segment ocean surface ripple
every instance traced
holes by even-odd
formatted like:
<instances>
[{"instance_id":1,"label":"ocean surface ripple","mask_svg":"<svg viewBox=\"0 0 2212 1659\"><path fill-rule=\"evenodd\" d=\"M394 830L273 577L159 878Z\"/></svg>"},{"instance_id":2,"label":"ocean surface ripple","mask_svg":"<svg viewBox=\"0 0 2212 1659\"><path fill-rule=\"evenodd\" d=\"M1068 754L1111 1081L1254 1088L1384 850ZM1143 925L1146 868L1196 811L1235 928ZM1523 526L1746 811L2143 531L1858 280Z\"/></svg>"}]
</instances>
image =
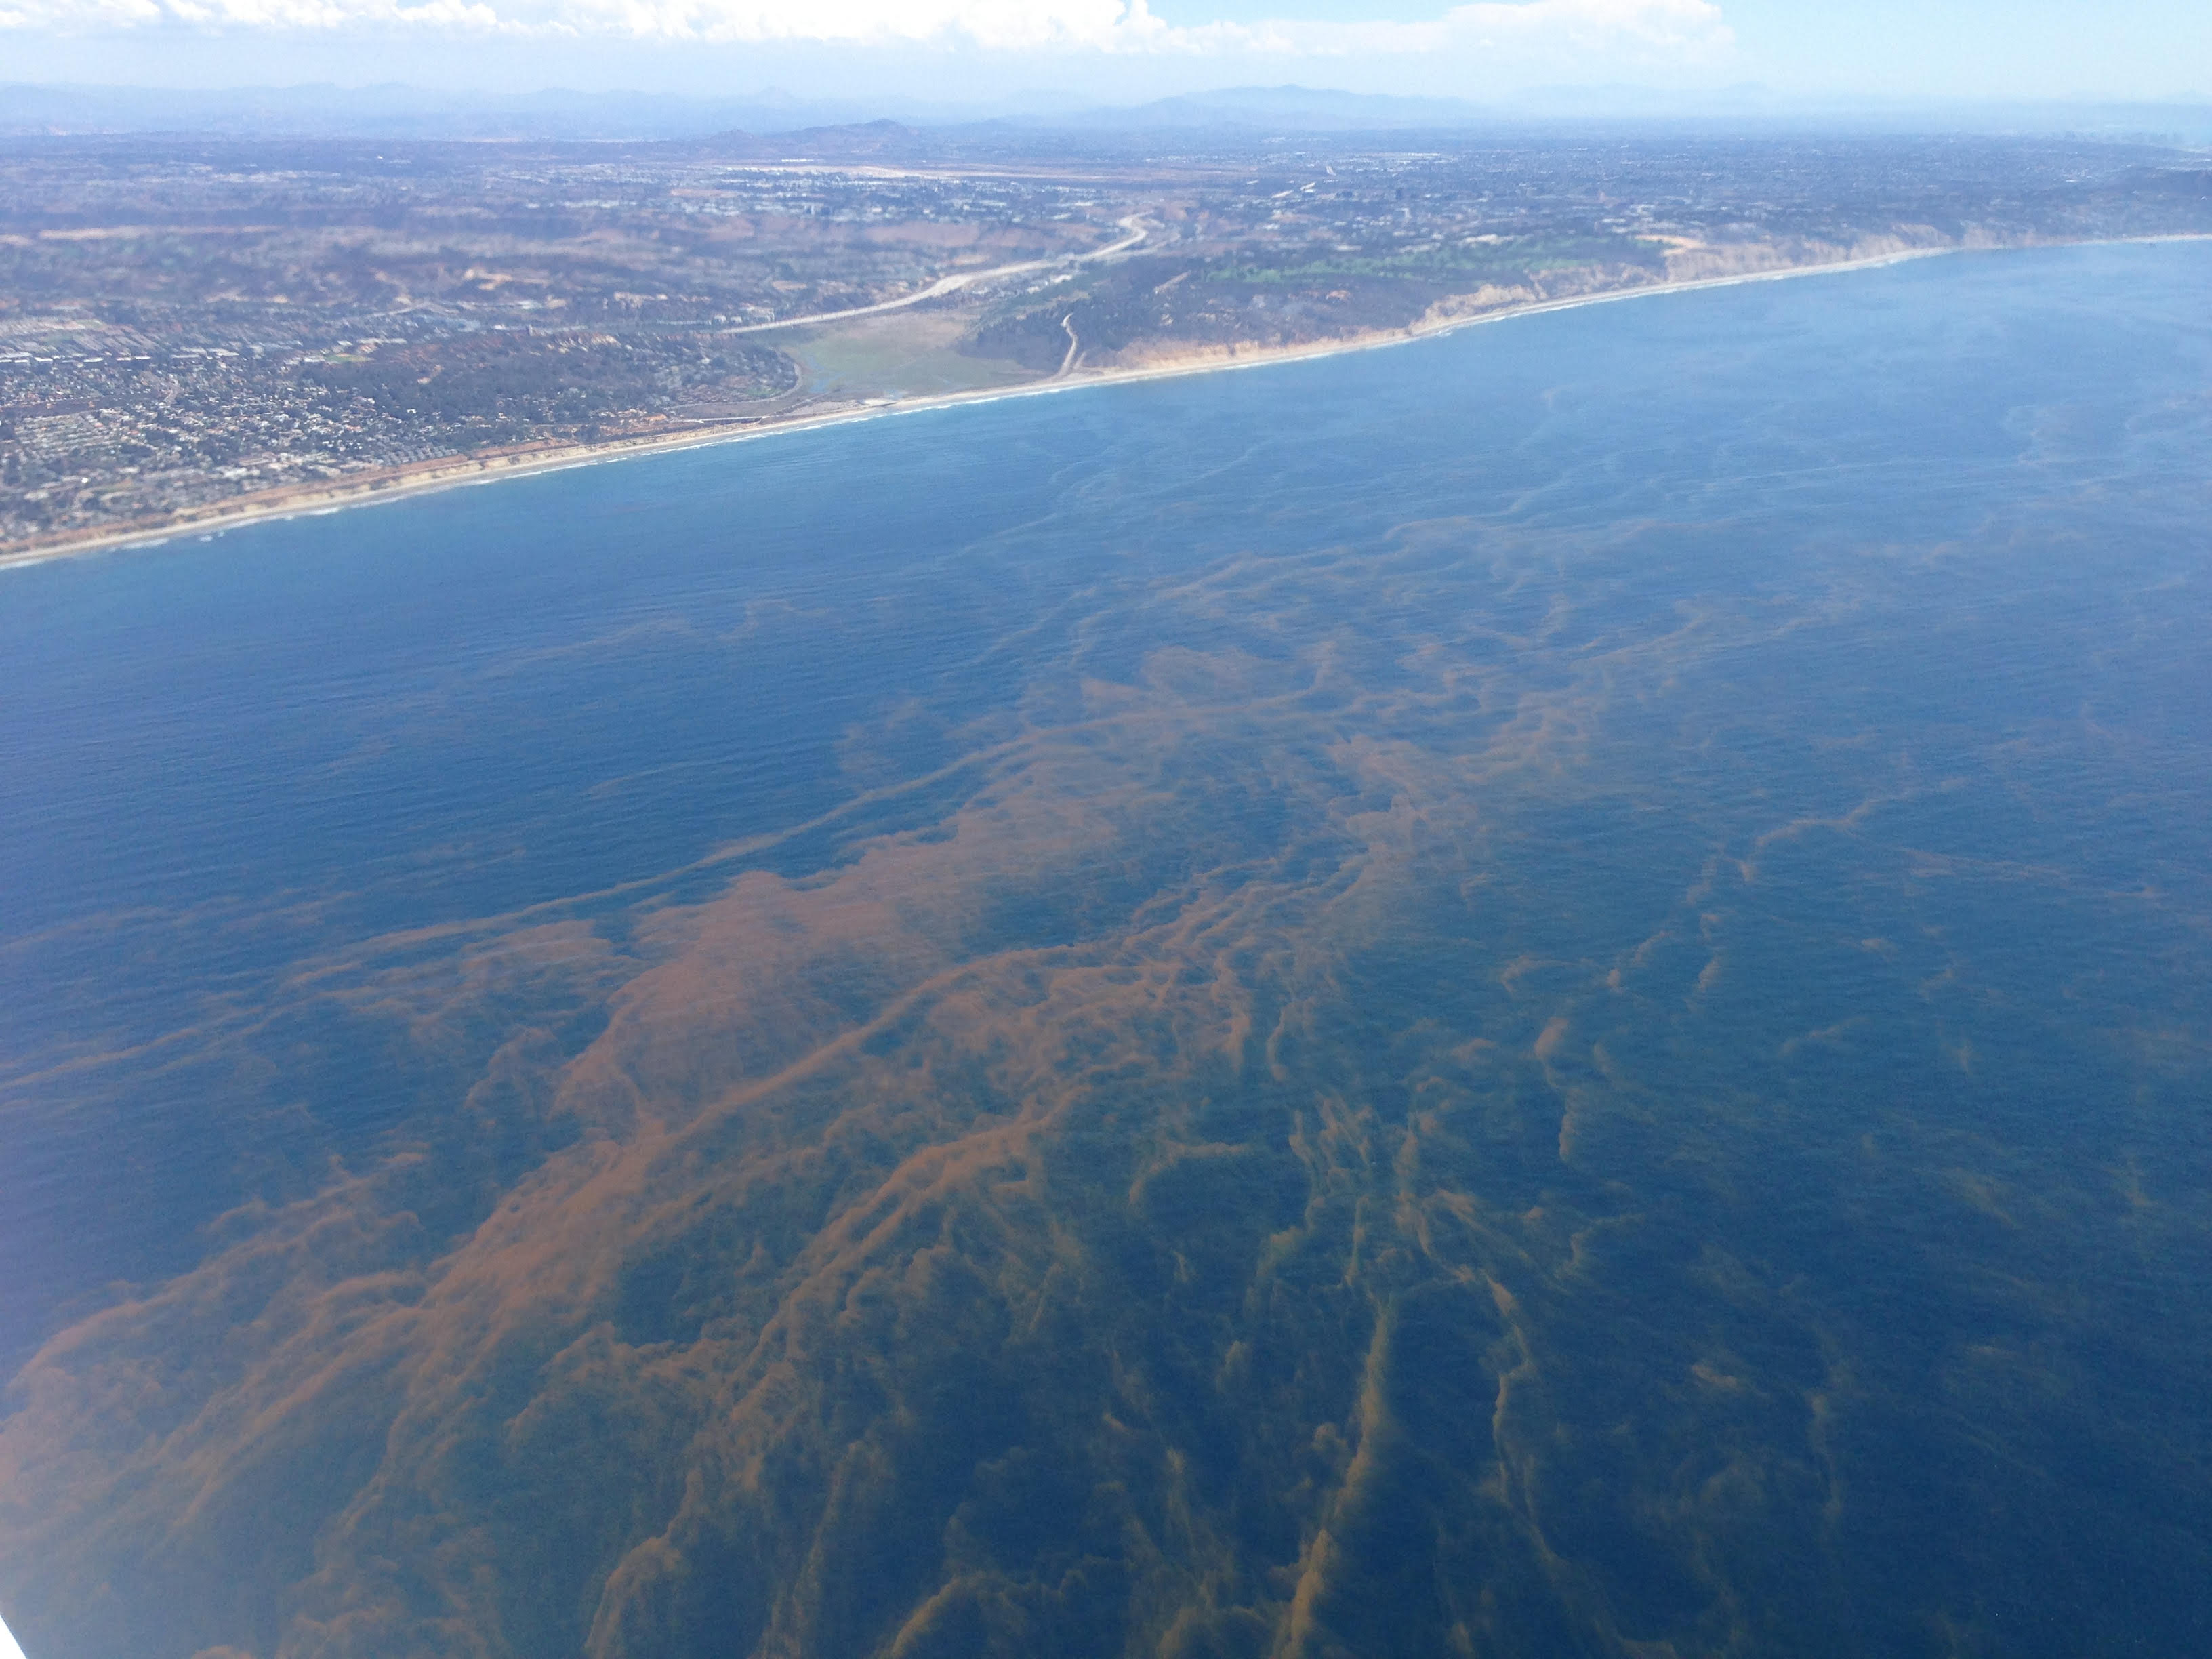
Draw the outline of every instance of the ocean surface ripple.
<instances>
[{"instance_id":1,"label":"ocean surface ripple","mask_svg":"<svg viewBox=\"0 0 2212 1659\"><path fill-rule=\"evenodd\" d=\"M1388 352L912 416L568 472L9 572L0 581L0 1116L9 1154L0 1208L0 1610L35 1659L981 1656L2168 1655L2212 1650L2212 246L2173 245L1981 255L1539 316Z\"/></svg>"}]
</instances>

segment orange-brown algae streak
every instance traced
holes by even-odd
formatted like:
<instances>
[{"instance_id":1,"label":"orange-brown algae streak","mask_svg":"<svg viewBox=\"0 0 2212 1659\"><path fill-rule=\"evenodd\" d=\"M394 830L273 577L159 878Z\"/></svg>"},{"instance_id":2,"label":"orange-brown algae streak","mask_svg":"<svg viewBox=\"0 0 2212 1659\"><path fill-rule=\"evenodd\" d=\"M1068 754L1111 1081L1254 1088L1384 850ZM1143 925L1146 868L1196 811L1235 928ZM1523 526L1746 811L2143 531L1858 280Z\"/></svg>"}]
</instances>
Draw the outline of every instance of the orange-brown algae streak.
<instances>
[{"instance_id":1,"label":"orange-brown algae streak","mask_svg":"<svg viewBox=\"0 0 2212 1659\"><path fill-rule=\"evenodd\" d=\"M1540 1108L1570 1092L1578 1143L1601 1152L1632 1077L1593 1062L1614 1024L1702 1017L1642 984L1633 940L1697 929L1694 917L1644 918L1601 962L1554 961L1485 912L1496 823L1517 798L1573 799L1611 698L1664 680L1676 647L1611 640L1553 654L1540 694L1436 635L1410 642L1389 689L1361 688L1325 634L1286 665L1236 651L1159 653L1127 686L1090 686L1081 719L996 743L963 804L927 830L876 836L811 878L742 872L713 901L629 915L641 959L545 1109L582 1136L521 1177L465 1239L427 1257L384 1172L333 1186L146 1297L58 1338L26 1372L0 1439L0 1543L131 1648L157 1601L179 1638L275 1654L660 1654L698 1638L762 1655L1014 1650L1111 1605L1132 1649L1321 1648L1399 1570L1454 1589L1447 1626L1477 1650L1602 1618L1602 1594L1553 1551L1540 1522L1547 1491L1607 1467L1562 1434L1551 1353L1605 1286L1602 1230L1566 1192L1514 1188L1502 1163L1566 1180ZM1294 572L1235 564L1159 598L1193 614L1346 606L1379 579L1420 615L1423 561L1463 529L1410 526L1383 553L1318 555ZM1357 962L1409 939L1482 994L1359 1006ZM1429 1530L1428 1553L1391 1568L1390 1513L1407 1504ZM1448 1346L1419 1366L1400 1359L1409 1333ZM253 1546L228 1577L211 1570L243 1538ZM1749 1438L1729 1491L1754 1486Z\"/></svg>"}]
</instances>

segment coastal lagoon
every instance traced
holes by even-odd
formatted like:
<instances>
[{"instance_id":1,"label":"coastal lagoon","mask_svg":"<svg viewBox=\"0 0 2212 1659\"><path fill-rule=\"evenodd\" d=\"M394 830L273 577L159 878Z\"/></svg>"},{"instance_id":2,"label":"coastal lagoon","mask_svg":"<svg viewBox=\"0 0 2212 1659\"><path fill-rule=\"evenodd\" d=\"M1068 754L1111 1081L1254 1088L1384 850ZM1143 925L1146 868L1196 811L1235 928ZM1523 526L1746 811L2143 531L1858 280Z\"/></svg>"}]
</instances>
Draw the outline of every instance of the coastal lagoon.
<instances>
[{"instance_id":1,"label":"coastal lagoon","mask_svg":"<svg viewBox=\"0 0 2212 1659\"><path fill-rule=\"evenodd\" d=\"M1984 254L1591 307L1328 360L943 410L574 471L11 571L0 579L0 1609L31 1656L627 1656L2172 1655L2212 1649L2212 244Z\"/></svg>"}]
</instances>

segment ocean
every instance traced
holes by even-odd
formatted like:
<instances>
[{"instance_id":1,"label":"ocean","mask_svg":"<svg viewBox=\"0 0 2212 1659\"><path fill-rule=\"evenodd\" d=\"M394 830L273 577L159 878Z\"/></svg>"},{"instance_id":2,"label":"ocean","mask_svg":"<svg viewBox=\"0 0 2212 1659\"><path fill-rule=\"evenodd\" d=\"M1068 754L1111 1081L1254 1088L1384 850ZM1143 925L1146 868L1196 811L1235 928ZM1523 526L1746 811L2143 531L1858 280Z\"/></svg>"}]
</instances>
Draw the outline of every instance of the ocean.
<instances>
[{"instance_id":1,"label":"ocean","mask_svg":"<svg viewBox=\"0 0 2212 1659\"><path fill-rule=\"evenodd\" d=\"M2212 1644L2212 243L1966 254L1525 316L1389 350L928 410L499 483L0 572L0 1609L33 1659L100 1655L2177 1655Z\"/></svg>"}]
</instances>

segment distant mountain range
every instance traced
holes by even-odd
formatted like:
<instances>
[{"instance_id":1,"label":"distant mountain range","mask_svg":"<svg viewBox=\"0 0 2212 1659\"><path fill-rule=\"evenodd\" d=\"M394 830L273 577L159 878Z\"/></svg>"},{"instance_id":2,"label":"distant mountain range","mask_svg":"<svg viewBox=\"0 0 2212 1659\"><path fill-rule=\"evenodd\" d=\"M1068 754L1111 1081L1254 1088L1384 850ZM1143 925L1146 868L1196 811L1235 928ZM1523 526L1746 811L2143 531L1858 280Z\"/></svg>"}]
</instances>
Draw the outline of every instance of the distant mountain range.
<instances>
[{"instance_id":1,"label":"distant mountain range","mask_svg":"<svg viewBox=\"0 0 2212 1659\"><path fill-rule=\"evenodd\" d=\"M556 88L521 94L454 93L396 83L347 88L328 84L202 90L88 86L0 85L0 133L17 135L174 132L246 137L566 140L645 140L688 138L723 131L777 132L890 118L941 125L947 112L921 105L801 98L771 89L737 98L705 98L632 92L587 92Z\"/></svg>"},{"instance_id":2,"label":"distant mountain range","mask_svg":"<svg viewBox=\"0 0 2212 1659\"><path fill-rule=\"evenodd\" d=\"M1495 123L1502 110L1462 100L1352 93L1293 86L1247 87L1169 97L1133 106L1103 106L1054 117L1016 117L1018 125L1129 131L1221 128L1268 129L1305 131L1383 131L1413 128L1445 129Z\"/></svg>"},{"instance_id":3,"label":"distant mountain range","mask_svg":"<svg viewBox=\"0 0 2212 1659\"><path fill-rule=\"evenodd\" d=\"M773 89L728 98L551 89L522 94L457 93L396 84L345 88L330 84L200 90L67 85L0 84L0 136L170 132L241 137L550 141L686 140L733 134L781 135L896 121L909 130L1138 135L1180 131L1255 135L1449 131L1570 121L1654 121L1888 128L1900 130L2101 133L2189 144L2212 144L2212 105L2192 103L2098 105L2053 103L1913 105L1806 101L1753 85L1690 94L1625 86L1540 88L1495 104L1283 86L1231 88L1127 106L1073 108L1041 95L986 109L880 98L866 101L800 96Z\"/></svg>"}]
</instances>

